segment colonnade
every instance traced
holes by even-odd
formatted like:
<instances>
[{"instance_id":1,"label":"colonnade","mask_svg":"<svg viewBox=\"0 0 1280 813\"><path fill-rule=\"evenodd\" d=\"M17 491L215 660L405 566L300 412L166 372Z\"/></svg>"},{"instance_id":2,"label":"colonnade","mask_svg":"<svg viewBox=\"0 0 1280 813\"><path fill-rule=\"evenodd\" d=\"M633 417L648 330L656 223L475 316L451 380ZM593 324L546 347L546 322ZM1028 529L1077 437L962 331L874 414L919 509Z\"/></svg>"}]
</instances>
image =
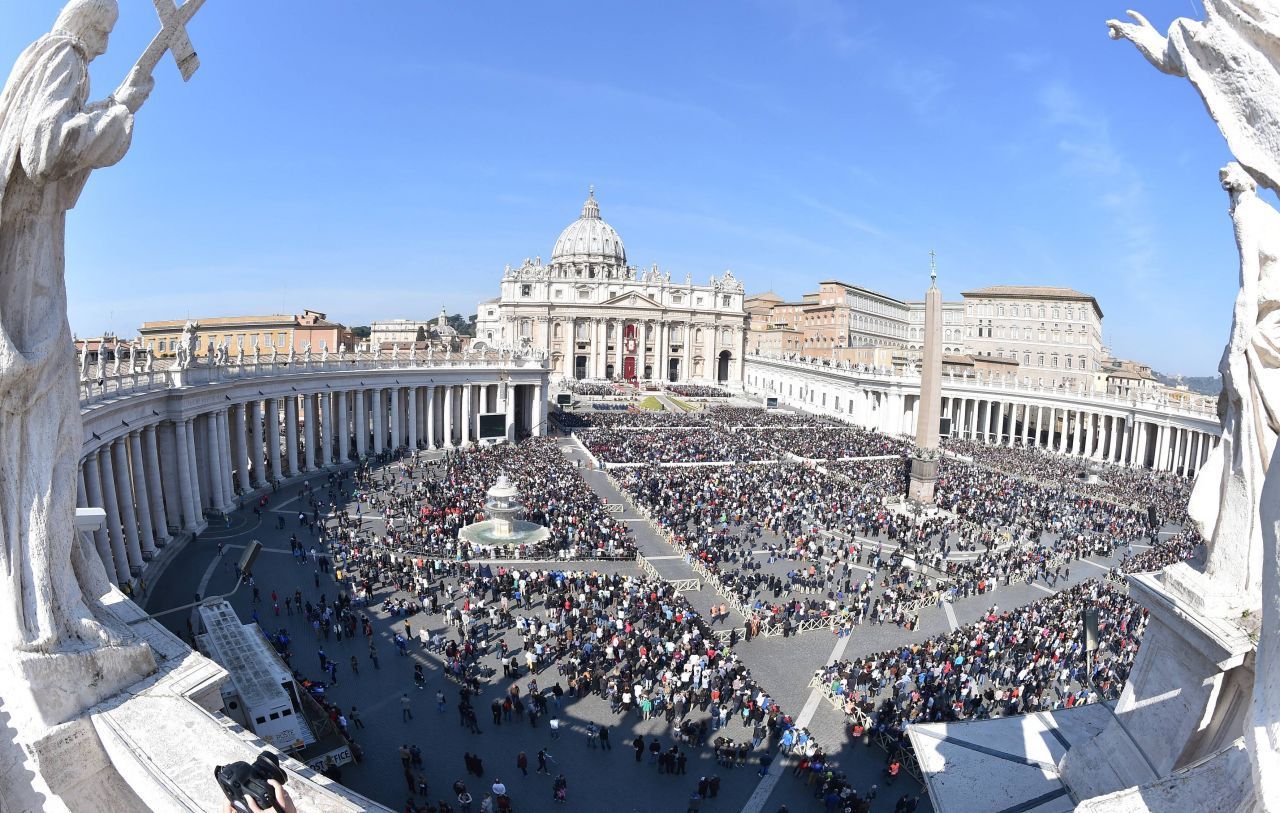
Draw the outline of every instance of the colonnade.
<instances>
[{"instance_id":1,"label":"colonnade","mask_svg":"<svg viewBox=\"0 0 1280 813\"><path fill-rule=\"evenodd\" d=\"M1080 393L1011 391L1003 387L967 382L958 385L943 379L941 416L949 426L949 436L998 445L1038 448L1064 455L1194 476L1221 438L1216 415L1197 413L1167 404L1132 402ZM814 412L836 416L859 426L895 435L914 436L919 408L919 379L831 367L821 369L784 360L748 358L745 382L747 391L775 397Z\"/></svg>"},{"instance_id":2,"label":"colonnade","mask_svg":"<svg viewBox=\"0 0 1280 813\"><path fill-rule=\"evenodd\" d=\"M1167 419L1150 419L1131 412L1126 413L994 399L952 396L942 398L942 417L949 419L951 435L992 445L1018 446L1043 449L1061 454L1117 464L1143 467L1194 476L1220 438L1214 434L1191 427L1175 425Z\"/></svg>"},{"instance_id":3,"label":"colonnade","mask_svg":"<svg viewBox=\"0 0 1280 813\"><path fill-rule=\"evenodd\" d=\"M103 508L106 524L93 533L95 545L113 582L121 585L140 574L161 549L180 534L195 534L207 528L206 514L222 515L235 508L237 496L268 487L274 481L328 469L353 459L399 449L455 449L490 440L514 441L518 431L544 435L547 409L544 369L537 384L463 380L457 383L404 384L398 380L365 386L311 385L306 392L266 393L257 380L241 400L233 390L224 394L225 403L186 408L181 393L167 416L151 409L153 422L116 421L129 427L120 432L85 433L94 437L77 470L79 506Z\"/></svg>"}]
</instances>

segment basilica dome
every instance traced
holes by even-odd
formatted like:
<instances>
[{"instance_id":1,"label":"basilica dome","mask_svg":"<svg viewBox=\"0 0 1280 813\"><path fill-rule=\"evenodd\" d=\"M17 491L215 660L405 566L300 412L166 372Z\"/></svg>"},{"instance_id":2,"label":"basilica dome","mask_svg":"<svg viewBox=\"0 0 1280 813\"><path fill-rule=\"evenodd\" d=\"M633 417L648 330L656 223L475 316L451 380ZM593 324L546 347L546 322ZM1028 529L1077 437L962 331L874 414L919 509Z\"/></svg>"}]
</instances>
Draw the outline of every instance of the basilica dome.
<instances>
[{"instance_id":1,"label":"basilica dome","mask_svg":"<svg viewBox=\"0 0 1280 813\"><path fill-rule=\"evenodd\" d=\"M607 223L601 219L599 208L592 189L582 211L580 218L565 228L555 243L551 259L551 265L587 264L592 265L626 267L625 247L618 233Z\"/></svg>"}]
</instances>

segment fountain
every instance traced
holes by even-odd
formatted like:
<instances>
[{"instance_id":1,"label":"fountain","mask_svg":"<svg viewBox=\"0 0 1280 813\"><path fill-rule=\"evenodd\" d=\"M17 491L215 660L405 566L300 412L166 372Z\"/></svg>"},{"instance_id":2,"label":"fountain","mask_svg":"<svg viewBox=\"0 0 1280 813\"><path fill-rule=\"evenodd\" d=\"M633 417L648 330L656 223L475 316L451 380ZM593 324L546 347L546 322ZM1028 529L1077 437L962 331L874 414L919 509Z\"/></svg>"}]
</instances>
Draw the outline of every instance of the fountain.
<instances>
[{"instance_id":1,"label":"fountain","mask_svg":"<svg viewBox=\"0 0 1280 813\"><path fill-rule=\"evenodd\" d=\"M461 538L478 547L499 548L513 548L534 545L546 540L551 535L548 528L523 519L524 506L519 499L518 491L506 475L501 475L486 495L485 509L488 519L465 526L459 532Z\"/></svg>"}]
</instances>

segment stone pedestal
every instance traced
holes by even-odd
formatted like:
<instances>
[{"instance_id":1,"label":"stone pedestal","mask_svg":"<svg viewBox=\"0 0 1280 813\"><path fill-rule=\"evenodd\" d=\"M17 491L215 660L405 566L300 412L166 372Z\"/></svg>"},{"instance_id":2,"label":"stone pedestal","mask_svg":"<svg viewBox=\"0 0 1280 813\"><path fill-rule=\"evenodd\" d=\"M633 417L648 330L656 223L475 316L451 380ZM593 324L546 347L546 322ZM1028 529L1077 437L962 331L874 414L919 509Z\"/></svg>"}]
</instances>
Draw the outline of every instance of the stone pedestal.
<instances>
[{"instance_id":1,"label":"stone pedestal","mask_svg":"<svg viewBox=\"0 0 1280 813\"><path fill-rule=\"evenodd\" d=\"M1234 621L1199 614L1164 583L1161 574L1139 574L1128 577L1134 601L1150 610L1151 616L1135 666L1116 709L1115 720L1095 738L1070 749L1059 766L1063 780L1076 800L1081 800L1155 783L1231 745L1240 735L1248 715L1253 682L1253 644L1246 630Z\"/></svg>"},{"instance_id":2,"label":"stone pedestal","mask_svg":"<svg viewBox=\"0 0 1280 813\"><path fill-rule=\"evenodd\" d=\"M924 456L913 453L910 458L911 468L908 496L911 501L923 504L933 504L934 500L935 487L939 468L939 460L937 456Z\"/></svg>"}]
</instances>

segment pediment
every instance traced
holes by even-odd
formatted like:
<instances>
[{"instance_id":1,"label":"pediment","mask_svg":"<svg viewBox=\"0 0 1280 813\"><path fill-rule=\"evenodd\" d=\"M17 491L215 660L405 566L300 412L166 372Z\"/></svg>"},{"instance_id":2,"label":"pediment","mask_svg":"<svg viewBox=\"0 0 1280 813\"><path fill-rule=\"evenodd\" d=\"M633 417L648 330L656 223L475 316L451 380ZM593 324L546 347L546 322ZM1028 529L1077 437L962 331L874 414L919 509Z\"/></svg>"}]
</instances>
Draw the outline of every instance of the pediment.
<instances>
[{"instance_id":1,"label":"pediment","mask_svg":"<svg viewBox=\"0 0 1280 813\"><path fill-rule=\"evenodd\" d=\"M647 295L641 292L627 291L600 303L604 306L615 307L627 307L649 309L661 309L665 307Z\"/></svg>"}]
</instances>

